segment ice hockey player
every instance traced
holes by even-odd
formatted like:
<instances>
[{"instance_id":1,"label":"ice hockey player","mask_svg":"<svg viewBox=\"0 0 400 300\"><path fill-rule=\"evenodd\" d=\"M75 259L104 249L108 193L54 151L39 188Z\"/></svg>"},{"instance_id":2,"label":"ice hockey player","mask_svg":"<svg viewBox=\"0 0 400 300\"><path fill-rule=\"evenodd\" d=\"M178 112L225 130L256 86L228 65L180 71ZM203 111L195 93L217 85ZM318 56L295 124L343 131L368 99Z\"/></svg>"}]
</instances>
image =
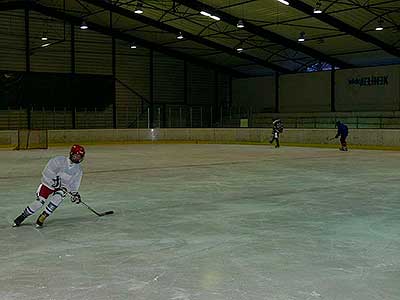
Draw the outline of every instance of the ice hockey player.
<instances>
[{"instance_id":1,"label":"ice hockey player","mask_svg":"<svg viewBox=\"0 0 400 300\"><path fill-rule=\"evenodd\" d=\"M43 211L39 216L36 222L36 227L42 227L44 222L48 216L52 214L65 198L67 190L71 195L71 201L77 204L81 203L81 198L79 192L78 192L83 174L80 163L83 161L85 154L85 149L81 146L76 144L71 147L69 157L61 156L57 156L49 160L42 173L41 183L38 188L36 194L36 201L35 201L24 209L22 213L14 221L14 227L19 226L28 217L36 212L44 205L47 199L51 199Z\"/></svg>"},{"instance_id":2,"label":"ice hockey player","mask_svg":"<svg viewBox=\"0 0 400 300\"><path fill-rule=\"evenodd\" d=\"M348 135L348 127L343 123L339 121L336 121L337 133L335 137L336 138L338 138L340 135L340 140L341 146L339 149L342 151L348 151L346 140L346 139Z\"/></svg>"},{"instance_id":3,"label":"ice hockey player","mask_svg":"<svg viewBox=\"0 0 400 300\"><path fill-rule=\"evenodd\" d=\"M272 123L272 136L270 140L271 145L275 139L276 143L275 149L280 147L279 140L279 136L283 131L283 122L279 119L275 119Z\"/></svg>"}]
</instances>

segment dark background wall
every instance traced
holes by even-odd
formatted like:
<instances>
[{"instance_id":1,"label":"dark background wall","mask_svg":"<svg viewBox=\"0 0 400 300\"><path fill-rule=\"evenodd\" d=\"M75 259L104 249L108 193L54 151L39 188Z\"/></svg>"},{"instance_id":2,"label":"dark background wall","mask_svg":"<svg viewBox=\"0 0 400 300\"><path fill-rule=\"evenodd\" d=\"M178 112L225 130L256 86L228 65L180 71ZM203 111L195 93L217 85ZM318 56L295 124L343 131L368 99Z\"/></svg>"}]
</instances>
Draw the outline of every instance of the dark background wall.
<instances>
[{"instance_id":1,"label":"dark background wall","mask_svg":"<svg viewBox=\"0 0 400 300\"><path fill-rule=\"evenodd\" d=\"M114 108L116 112L116 123L119 128L129 127L149 106L154 108L160 105L165 108L170 105L196 106L200 105L217 106L230 100L230 75L226 74L176 58L171 57L139 46L132 50L127 42L115 40L115 103L104 107L105 99L99 101L98 107L108 111L107 116L112 116ZM113 76L112 38L90 30L81 30L75 26L73 31L70 25L59 20L55 20L35 12L29 12L30 42L30 71L35 72L97 75L103 76ZM17 10L13 11L0 12L0 70L11 71L26 71L24 11ZM48 36L52 45L48 47L40 47L44 43L41 38L44 33ZM88 103L87 107L94 107L93 103ZM72 103L65 103L66 108ZM102 84L99 80L99 91ZM76 51L71 51L73 46Z\"/></svg>"},{"instance_id":2,"label":"dark background wall","mask_svg":"<svg viewBox=\"0 0 400 300\"><path fill-rule=\"evenodd\" d=\"M400 111L400 65L348 69L331 71L283 75L279 76L279 84L275 85L275 77L265 77L233 80L233 105L250 105L258 108L258 111L271 112L276 108L275 94L279 93L279 112L286 113L309 112L358 112L367 111L371 112L388 111Z\"/></svg>"}]
</instances>

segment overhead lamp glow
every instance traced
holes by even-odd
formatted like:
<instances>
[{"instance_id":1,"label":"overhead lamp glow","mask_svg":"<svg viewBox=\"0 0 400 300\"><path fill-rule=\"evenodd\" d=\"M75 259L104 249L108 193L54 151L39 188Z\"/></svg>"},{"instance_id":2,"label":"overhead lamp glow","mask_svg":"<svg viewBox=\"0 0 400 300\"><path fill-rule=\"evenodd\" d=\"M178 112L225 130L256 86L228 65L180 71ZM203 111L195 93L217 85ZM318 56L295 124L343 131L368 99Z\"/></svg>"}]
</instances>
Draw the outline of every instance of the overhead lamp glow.
<instances>
[{"instance_id":1,"label":"overhead lamp glow","mask_svg":"<svg viewBox=\"0 0 400 300\"><path fill-rule=\"evenodd\" d=\"M240 52L244 51L243 42L240 42L236 48L236 51L240 53Z\"/></svg>"},{"instance_id":2,"label":"overhead lamp glow","mask_svg":"<svg viewBox=\"0 0 400 300\"><path fill-rule=\"evenodd\" d=\"M48 43L44 43L46 44L42 44L41 47L44 47L42 48L50 46L52 44Z\"/></svg>"},{"instance_id":3,"label":"overhead lamp glow","mask_svg":"<svg viewBox=\"0 0 400 300\"><path fill-rule=\"evenodd\" d=\"M84 22L82 22L81 26L80 24L80 29L84 30L88 29L88 27L86 23Z\"/></svg>"},{"instance_id":4,"label":"overhead lamp glow","mask_svg":"<svg viewBox=\"0 0 400 300\"><path fill-rule=\"evenodd\" d=\"M383 25L383 21L381 18L378 22L378 23L375 29L377 31L382 31L384 29Z\"/></svg>"},{"instance_id":5,"label":"overhead lamp glow","mask_svg":"<svg viewBox=\"0 0 400 300\"><path fill-rule=\"evenodd\" d=\"M134 11L134 13L139 14L143 14L144 10L143 12L143 4L140 2L138 2Z\"/></svg>"},{"instance_id":6,"label":"overhead lamp glow","mask_svg":"<svg viewBox=\"0 0 400 300\"><path fill-rule=\"evenodd\" d=\"M179 40L182 40L184 37L182 33L180 31L176 38Z\"/></svg>"},{"instance_id":7,"label":"overhead lamp glow","mask_svg":"<svg viewBox=\"0 0 400 300\"><path fill-rule=\"evenodd\" d=\"M130 46L131 49L136 49L137 47L135 43L132 43Z\"/></svg>"},{"instance_id":8,"label":"overhead lamp glow","mask_svg":"<svg viewBox=\"0 0 400 300\"><path fill-rule=\"evenodd\" d=\"M238 20L237 27L238 28L244 28L245 27L243 21L242 20Z\"/></svg>"},{"instance_id":9,"label":"overhead lamp glow","mask_svg":"<svg viewBox=\"0 0 400 300\"><path fill-rule=\"evenodd\" d=\"M200 14L208 17L213 19L217 21L220 21L221 20L220 17L213 15L210 13L206 11L202 10L201 12L200 10Z\"/></svg>"},{"instance_id":10,"label":"overhead lamp glow","mask_svg":"<svg viewBox=\"0 0 400 300\"><path fill-rule=\"evenodd\" d=\"M315 13L313 14L320 14L322 13L321 6L321 2L318 1L316 4L316 5L313 12Z\"/></svg>"},{"instance_id":11,"label":"overhead lamp glow","mask_svg":"<svg viewBox=\"0 0 400 300\"><path fill-rule=\"evenodd\" d=\"M288 1L284 0L276 0L279 2L285 5L290 5Z\"/></svg>"},{"instance_id":12,"label":"overhead lamp glow","mask_svg":"<svg viewBox=\"0 0 400 300\"><path fill-rule=\"evenodd\" d=\"M200 14L205 15L203 16L211 17L211 14L205 11L200 11Z\"/></svg>"},{"instance_id":13,"label":"overhead lamp glow","mask_svg":"<svg viewBox=\"0 0 400 300\"><path fill-rule=\"evenodd\" d=\"M305 40L305 32L301 32L298 39L298 42L304 42Z\"/></svg>"},{"instance_id":14,"label":"overhead lamp glow","mask_svg":"<svg viewBox=\"0 0 400 300\"><path fill-rule=\"evenodd\" d=\"M47 41L48 39L47 35L44 33L43 34L41 38L42 41Z\"/></svg>"}]
</instances>

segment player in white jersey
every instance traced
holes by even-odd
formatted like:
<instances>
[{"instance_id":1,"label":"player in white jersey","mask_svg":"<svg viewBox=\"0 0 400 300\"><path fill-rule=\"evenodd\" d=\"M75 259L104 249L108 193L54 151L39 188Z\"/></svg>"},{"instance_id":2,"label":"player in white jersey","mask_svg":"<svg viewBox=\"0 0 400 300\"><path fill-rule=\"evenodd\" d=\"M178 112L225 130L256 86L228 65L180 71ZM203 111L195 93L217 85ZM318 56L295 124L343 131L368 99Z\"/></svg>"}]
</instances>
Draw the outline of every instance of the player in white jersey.
<instances>
[{"instance_id":1,"label":"player in white jersey","mask_svg":"<svg viewBox=\"0 0 400 300\"><path fill-rule=\"evenodd\" d=\"M80 164L84 158L85 154L85 149L79 145L73 145L70 151L69 157L59 156L50 159L42 173L41 183L38 188L36 194L36 201L25 208L21 215L18 216L14 221L14 227L19 226L28 216L32 215L44 205L50 195L50 200L42 213L41 213L36 222L37 227L42 227L45 220L49 215L51 215L60 204L66 195L67 190L71 195L71 201L78 204L82 201L78 191L79 189L83 173Z\"/></svg>"}]
</instances>

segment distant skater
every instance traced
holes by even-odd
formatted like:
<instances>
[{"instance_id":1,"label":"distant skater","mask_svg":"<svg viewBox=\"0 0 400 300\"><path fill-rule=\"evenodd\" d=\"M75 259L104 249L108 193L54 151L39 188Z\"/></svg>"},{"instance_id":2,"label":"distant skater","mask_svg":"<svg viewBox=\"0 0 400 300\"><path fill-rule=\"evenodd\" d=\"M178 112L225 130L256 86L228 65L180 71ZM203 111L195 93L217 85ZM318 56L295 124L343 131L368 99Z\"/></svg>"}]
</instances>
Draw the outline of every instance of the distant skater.
<instances>
[{"instance_id":1,"label":"distant skater","mask_svg":"<svg viewBox=\"0 0 400 300\"><path fill-rule=\"evenodd\" d=\"M275 140L276 142L275 148L279 148L280 147L279 140L279 136L283 131L283 122L279 119L275 119L272 123L272 135L270 140L270 144L272 144Z\"/></svg>"},{"instance_id":2,"label":"distant skater","mask_svg":"<svg viewBox=\"0 0 400 300\"><path fill-rule=\"evenodd\" d=\"M348 135L348 127L343 123L339 121L336 122L337 132L335 138L338 138L340 135L340 140L341 146L339 149L339 150L344 151L348 151L346 139Z\"/></svg>"}]
</instances>

